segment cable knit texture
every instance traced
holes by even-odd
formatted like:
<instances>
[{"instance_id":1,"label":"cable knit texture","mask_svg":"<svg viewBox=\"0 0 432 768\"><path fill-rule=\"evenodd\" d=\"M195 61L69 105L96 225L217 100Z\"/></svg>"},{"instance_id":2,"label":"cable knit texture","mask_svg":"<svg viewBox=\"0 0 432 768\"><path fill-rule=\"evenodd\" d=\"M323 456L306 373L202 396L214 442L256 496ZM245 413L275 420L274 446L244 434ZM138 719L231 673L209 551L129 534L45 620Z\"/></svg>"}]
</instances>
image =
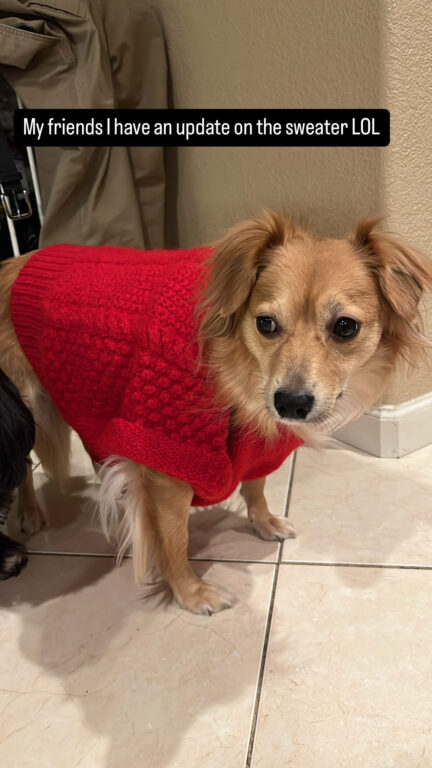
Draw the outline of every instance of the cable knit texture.
<instances>
[{"instance_id":1,"label":"cable knit texture","mask_svg":"<svg viewBox=\"0 0 432 768\"><path fill-rule=\"evenodd\" d=\"M19 341L34 370L66 421L78 432L93 459L99 462L113 455L125 457L189 483L194 490L193 505L210 505L226 499L241 481L265 476L277 468L302 441L284 427L280 429L279 438L270 446L254 432L232 428L229 413L217 405L212 386L197 364L198 349L194 310L197 288L204 260L212 250L203 248L178 251L138 251L122 248L63 245L48 247L36 253L22 269L12 289L11 313Z\"/></svg>"}]
</instances>

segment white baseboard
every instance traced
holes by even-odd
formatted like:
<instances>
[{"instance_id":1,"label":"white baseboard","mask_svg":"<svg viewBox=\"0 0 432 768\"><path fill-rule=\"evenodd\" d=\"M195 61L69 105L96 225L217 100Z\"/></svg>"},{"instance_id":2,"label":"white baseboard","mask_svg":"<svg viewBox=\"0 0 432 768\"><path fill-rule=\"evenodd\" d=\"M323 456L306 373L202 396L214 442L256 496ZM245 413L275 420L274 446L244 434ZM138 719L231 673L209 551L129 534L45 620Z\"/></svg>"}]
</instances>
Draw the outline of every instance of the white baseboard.
<instances>
[{"instance_id":1,"label":"white baseboard","mask_svg":"<svg viewBox=\"0 0 432 768\"><path fill-rule=\"evenodd\" d=\"M376 456L386 458L399 458L432 443L432 392L426 394L399 405L385 405L372 409L355 422L347 425L333 434L337 439L361 450Z\"/></svg>"}]
</instances>

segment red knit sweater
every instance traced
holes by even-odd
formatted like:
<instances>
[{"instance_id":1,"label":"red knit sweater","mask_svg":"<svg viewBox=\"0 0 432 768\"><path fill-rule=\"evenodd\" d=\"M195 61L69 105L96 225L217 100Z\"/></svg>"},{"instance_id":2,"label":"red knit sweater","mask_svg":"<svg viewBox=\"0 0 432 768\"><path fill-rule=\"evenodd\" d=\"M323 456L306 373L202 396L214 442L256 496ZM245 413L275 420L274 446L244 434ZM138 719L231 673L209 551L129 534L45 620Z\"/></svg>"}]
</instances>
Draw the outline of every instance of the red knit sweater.
<instances>
[{"instance_id":1,"label":"red knit sweater","mask_svg":"<svg viewBox=\"0 0 432 768\"><path fill-rule=\"evenodd\" d=\"M197 365L197 343L194 319L194 300L204 259L212 251L202 248L180 251L158 251L146 252L114 247L88 247L64 245L48 247L36 253L22 269L12 289L11 313L19 341L34 370L66 421L78 432L94 460L101 461L112 455L122 456L189 483L194 490L193 505L210 505L227 498L241 481L265 476L277 468L302 441L282 426L278 440L269 447L256 433L231 427L229 413L217 406L211 386Z\"/></svg>"}]
</instances>

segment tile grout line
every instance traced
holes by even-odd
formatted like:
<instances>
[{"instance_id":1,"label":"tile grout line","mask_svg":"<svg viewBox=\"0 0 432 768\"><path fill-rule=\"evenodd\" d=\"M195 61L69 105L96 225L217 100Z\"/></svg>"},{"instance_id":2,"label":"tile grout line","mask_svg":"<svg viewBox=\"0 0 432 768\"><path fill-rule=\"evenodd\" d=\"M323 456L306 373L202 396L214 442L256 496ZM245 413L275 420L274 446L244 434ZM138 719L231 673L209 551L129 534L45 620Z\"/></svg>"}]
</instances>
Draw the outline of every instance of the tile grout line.
<instances>
[{"instance_id":1,"label":"tile grout line","mask_svg":"<svg viewBox=\"0 0 432 768\"><path fill-rule=\"evenodd\" d=\"M245 768L251 768L254 750L258 719L260 709L261 697L267 658L267 653L270 637L271 628L280 566L282 560L283 548L283 540L279 544L277 563L275 563L273 580L265 629L258 676L250 730L245 764ZM291 467L285 503L284 516L287 516L290 500L295 467L295 453Z\"/></svg>"},{"instance_id":2,"label":"tile grout line","mask_svg":"<svg viewBox=\"0 0 432 768\"><path fill-rule=\"evenodd\" d=\"M289 516L289 507L291 499L293 481L296 463L297 455L297 451L295 451L293 456L290 476L288 484L285 502L284 511L284 515L287 519Z\"/></svg>"},{"instance_id":3,"label":"tile grout line","mask_svg":"<svg viewBox=\"0 0 432 768\"><path fill-rule=\"evenodd\" d=\"M274 566L274 573L271 593L262 649L257 682L253 709L245 764L245 768L251 768L259 713L260 708L262 688L266 663L268 646L270 637L270 633L272 621L275 597L278 579L279 567L277 563Z\"/></svg>"},{"instance_id":4,"label":"tile grout line","mask_svg":"<svg viewBox=\"0 0 432 768\"><path fill-rule=\"evenodd\" d=\"M432 570L432 564L415 564L381 563L370 563L354 562L336 561L332 562L328 561L288 560L283 560L280 565L318 566L344 568L360 568L383 569L420 570Z\"/></svg>"},{"instance_id":5,"label":"tile grout line","mask_svg":"<svg viewBox=\"0 0 432 768\"><path fill-rule=\"evenodd\" d=\"M417 570L432 570L432 564L374 563L369 563L342 561L295 560L284 560L278 561L273 559L269 560L240 559L232 558L190 557L188 561L195 562L208 562L240 564L277 565L313 566L326 567L386 569ZM31 555L43 556L44 555L52 556L91 557L110 559L115 559L116 553L101 553L37 550L28 549L27 553ZM132 555L125 555L123 559L127 560L131 559Z\"/></svg>"},{"instance_id":6,"label":"tile grout line","mask_svg":"<svg viewBox=\"0 0 432 768\"><path fill-rule=\"evenodd\" d=\"M54 556L89 557L93 557L109 559L116 559L116 553L79 552L65 551L59 551L37 550L27 549L27 553L31 555L36 555L40 556L45 555ZM247 564L270 565L276 565L278 561L276 559L264 560L225 558L199 557L190 557L187 559L191 562L211 562L224 563ZM128 554L123 557L124 560L132 560L132 555Z\"/></svg>"}]
</instances>

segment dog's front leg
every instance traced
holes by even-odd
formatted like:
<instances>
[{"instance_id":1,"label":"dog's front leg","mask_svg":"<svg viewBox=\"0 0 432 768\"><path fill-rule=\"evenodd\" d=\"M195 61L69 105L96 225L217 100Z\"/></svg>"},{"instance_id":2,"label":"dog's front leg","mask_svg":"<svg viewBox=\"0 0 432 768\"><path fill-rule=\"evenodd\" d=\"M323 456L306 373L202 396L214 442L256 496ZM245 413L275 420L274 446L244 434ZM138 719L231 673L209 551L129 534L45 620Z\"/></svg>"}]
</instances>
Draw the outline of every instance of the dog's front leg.
<instances>
[{"instance_id":1,"label":"dog's front leg","mask_svg":"<svg viewBox=\"0 0 432 768\"><path fill-rule=\"evenodd\" d=\"M22 532L32 535L40 531L46 523L44 514L38 504L34 490L32 468L30 462L27 467L25 478L19 487L18 496L18 516Z\"/></svg>"},{"instance_id":2,"label":"dog's front leg","mask_svg":"<svg viewBox=\"0 0 432 768\"><path fill-rule=\"evenodd\" d=\"M181 607L198 614L211 614L233 605L233 597L224 590L200 579L193 570L187 558L188 540L188 522L189 512L194 490L187 484L153 470L147 470L147 498L159 548L159 559L162 572L169 584L177 601Z\"/></svg>"},{"instance_id":3,"label":"dog's front leg","mask_svg":"<svg viewBox=\"0 0 432 768\"><path fill-rule=\"evenodd\" d=\"M255 529L264 540L275 540L295 537L295 530L285 517L275 516L270 513L264 493L265 482L265 478L260 478L255 480L241 483L241 493L245 499L247 506L247 512L249 520Z\"/></svg>"}]
</instances>

